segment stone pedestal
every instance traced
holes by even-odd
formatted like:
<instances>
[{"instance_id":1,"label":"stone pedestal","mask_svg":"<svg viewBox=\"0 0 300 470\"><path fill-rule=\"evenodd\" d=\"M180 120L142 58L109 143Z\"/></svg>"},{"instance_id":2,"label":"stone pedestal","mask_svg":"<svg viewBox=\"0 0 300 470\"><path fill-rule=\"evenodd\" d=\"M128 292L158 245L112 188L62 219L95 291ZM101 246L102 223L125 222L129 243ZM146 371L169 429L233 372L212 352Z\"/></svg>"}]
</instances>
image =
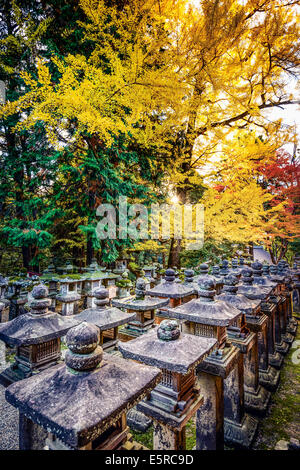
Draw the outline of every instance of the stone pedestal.
<instances>
[{"instance_id":1,"label":"stone pedestal","mask_svg":"<svg viewBox=\"0 0 300 470\"><path fill-rule=\"evenodd\" d=\"M37 424L20 412L19 415L19 450L40 450L44 448L46 444L46 440L48 435L47 431Z\"/></svg>"},{"instance_id":2,"label":"stone pedestal","mask_svg":"<svg viewBox=\"0 0 300 470\"><path fill-rule=\"evenodd\" d=\"M224 450L224 434L225 430L224 409L225 400L224 399L224 382L234 368L237 362L240 353L236 347L229 344L223 350L219 350L212 353L197 367L197 383L204 398L204 405L197 411L196 430L196 450Z\"/></svg>"},{"instance_id":3,"label":"stone pedestal","mask_svg":"<svg viewBox=\"0 0 300 470\"><path fill-rule=\"evenodd\" d=\"M279 353L276 349L276 328L280 328L280 314L279 314L281 302L281 296L274 295L270 297L268 304L264 304L265 308L268 318L268 348L269 364L273 367L280 369L282 366L284 359L284 355ZM270 304L272 304L276 307L270 310ZM276 322L278 322L277 327Z\"/></svg>"},{"instance_id":4,"label":"stone pedestal","mask_svg":"<svg viewBox=\"0 0 300 470\"><path fill-rule=\"evenodd\" d=\"M196 450L224 450L224 381L222 377L209 374L209 373L202 372L198 374L197 381L203 397L203 406L198 410L196 420Z\"/></svg>"},{"instance_id":5,"label":"stone pedestal","mask_svg":"<svg viewBox=\"0 0 300 470\"><path fill-rule=\"evenodd\" d=\"M258 353L258 333L268 327L267 326L268 319L266 315L249 316L247 317L247 326L255 336L255 343L253 347L244 357L244 401L246 410L252 413L262 414L266 412L271 397L271 393L259 384Z\"/></svg>"},{"instance_id":6,"label":"stone pedestal","mask_svg":"<svg viewBox=\"0 0 300 470\"><path fill-rule=\"evenodd\" d=\"M272 328L272 320L271 318L275 311L275 306L267 302L263 302L261 309L264 314L268 317L268 321L265 327L260 330L258 334L258 341L259 363L259 383L271 391L274 391L277 387L280 377L280 372L270 365L269 360L269 333L268 335L269 321L270 323L270 328Z\"/></svg>"},{"instance_id":7,"label":"stone pedestal","mask_svg":"<svg viewBox=\"0 0 300 470\"><path fill-rule=\"evenodd\" d=\"M287 354L287 353L289 349L289 345L283 340L284 322L284 300L282 297L281 300L278 305L275 317L275 349L279 354L283 355Z\"/></svg>"},{"instance_id":8,"label":"stone pedestal","mask_svg":"<svg viewBox=\"0 0 300 470\"><path fill-rule=\"evenodd\" d=\"M244 373L243 356L241 352L233 369L225 380L224 383L224 439L227 444L245 448L250 448L255 437L258 425L258 421L253 417L245 413L244 402Z\"/></svg>"}]
</instances>

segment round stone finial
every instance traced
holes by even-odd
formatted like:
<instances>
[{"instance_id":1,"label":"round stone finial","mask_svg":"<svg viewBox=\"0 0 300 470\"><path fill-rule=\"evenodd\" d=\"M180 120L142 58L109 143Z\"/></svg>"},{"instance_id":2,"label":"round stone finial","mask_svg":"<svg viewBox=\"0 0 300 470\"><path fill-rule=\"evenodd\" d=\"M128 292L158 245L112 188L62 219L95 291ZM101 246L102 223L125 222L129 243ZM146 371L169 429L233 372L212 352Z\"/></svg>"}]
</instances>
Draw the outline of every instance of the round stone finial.
<instances>
[{"instance_id":1,"label":"round stone finial","mask_svg":"<svg viewBox=\"0 0 300 470\"><path fill-rule=\"evenodd\" d=\"M216 284L214 280L212 279L202 279L200 278L198 282L199 286L198 293L200 298L208 302L210 301L214 301L214 297L216 294Z\"/></svg>"},{"instance_id":2,"label":"round stone finial","mask_svg":"<svg viewBox=\"0 0 300 470\"><path fill-rule=\"evenodd\" d=\"M82 372L86 372L94 370L101 363L103 355L103 349L98 345L100 337L100 332L99 328L92 324L85 322L83 322L69 330L66 336L66 341L68 348L65 357L66 366L75 371Z\"/></svg>"},{"instance_id":3,"label":"round stone finial","mask_svg":"<svg viewBox=\"0 0 300 470\"><path fill-rule=\"evenodd\" d=\"M204 263L203 263L199 266L200 272L200 274L208 274L209 268L208 264Z\"/></svg>"},{"instance_id":4,"label":"round stone finial","mask_svg":"<svg viewBox=\"0 0 300 470\"><path fill-rule=\"evenodd\" d=\"M224 259L221 264L220 274L225 275L229 273L229 271L228 264L229 266L228 260Z\"/></svg>"},{"instance_id":5,"label":"round stone finial","mask_svg":"<svg viewBox=\"0 0 300 470\"><path fill-rule=\"evenodd\" d=\"M136 290L135 288L136 299L144 299L146 291L146 280L143 278L138 278L136 282Z\"/></svg>"},{"instance_id":6,"label":"round stone finial","mask_svg":"<svg viewBox=\"0 0 300 470\"><path fill-rule=\"evenodd\" d=\"M38 284L40 285L35 286L32 291L32 296L36 299L41 299L46 298L49 294L49 292L47 286L43 284Z\"/></svg>"},{"instance_id":7,"label":"round stone finial","mask_svg":"<svg viewBox=\"0 0 300 470\"><path fill-rule=\"evenodd\" d=\"M223 290L230 293L231 294L235 295L237 293L238 289L237 285L238 283L238 279L234 274L230 274L226 276L225 275Z\"/></svg>"},{"instance_id":8,"label":"round stone finial","mask_svg":"<svg viewBox=\"0 0 300 470\"><path fill-rule=\"evenodd\" d=\"M193 283L194 277L194 270L192 269L185 269L184 272L184 279L186 283Z\"/></svg>"},{"instance_id":9,"label":"round stone finial","mask_svg":"<svg viewBox=\"0 0 300 470\"><path fill-rule=\"evenodd\" d=\"M172 341L176 340L180 337L180 333L179 324L174 320L163 320L160 324L157 330L157 338L163 341Z\"/></svg>"},{"instance_id":10,"label":"round stone finial","mask_svg":"<svg viewBox=\"0 0 300 470\"><path fill-rule=\"evenodd\" d=\"M94 290L94 294L95 298L94 302L96 306L100 308L105 306L109 304L109 291L105 288L101 286Z\"/></svg>"},{"instance_id":11,"label":"round stone finial","mask_svg":"<svg viewBox=\"0 0 300 470\"><path fill-rule=\"evenodd\" d=\"M254 262L253 262L251 266L253 270L253 273L257 276L261 276L262 274L262 267L263 267L262 263L261 263L257 261L256 261Z\"/></svg>"},{"instance_id":12,"label":"round stone finial","mask_svg":"<svg viewBox=\"0 0 300 470\"><path fill-rule=\"evenodd\" d=\"M165 281L168 282L174 282L175 280L175 273L174 269L168 268L165 273Z\"/></svg>"},{"instance_id":13,"label":"round stone finial","mask_svg":"<svg viewBox=\"0 0 300 470\"><path fill-rule=\"evenodd\" d=\"M270 273L273 275L277 274L277 272L278 270L276 265L271 265L270 268Z\"/></svg>"},{"instance_id":14,"label":"round stone finial","mask_svg":"<svg viewBox=\"0 0 300 470\"><path fill-rule=\"evenodd\" d=\"M48 309L51 305L51 299L47 297L49 294L47 286L43 284L38 284L40 285L34 286L34 287L31 294L32 294L33 300L32 299L29 305L31 313L32 314L41 315L46 314L48 313Z\"/></svg>"},{"instance_id":15,"label":"round stone finial","mask_svg":"<svg viewBox=\"0 0 300 470\"><path fill-rule=\"evenodd\" d=\"M219 265L214 265L212 268L212 274L215 275L219 275L220 273L220 269Z\"/></svg>"},{"instance_id":16,"label":"round stone finial","mask_svg":"<svg viewBox=\"0 0 300 470\"><path fill-rule=\"evenodd\" d=\"M270 271L270 266L267 264L263 264L262 268L263 272L263 275L268 276Z\"/></svg>"},{"instance_id":17,"label":"round stone finial","mask_svg":"<svg viewBox=\"0 0 300 470\"><path fill-rule=\"evenodd\" d=\"M251 285L253 284L253 272L251 268L244 268L242 271L242 279L244 284Z\"/></svg>"}]
</instances>

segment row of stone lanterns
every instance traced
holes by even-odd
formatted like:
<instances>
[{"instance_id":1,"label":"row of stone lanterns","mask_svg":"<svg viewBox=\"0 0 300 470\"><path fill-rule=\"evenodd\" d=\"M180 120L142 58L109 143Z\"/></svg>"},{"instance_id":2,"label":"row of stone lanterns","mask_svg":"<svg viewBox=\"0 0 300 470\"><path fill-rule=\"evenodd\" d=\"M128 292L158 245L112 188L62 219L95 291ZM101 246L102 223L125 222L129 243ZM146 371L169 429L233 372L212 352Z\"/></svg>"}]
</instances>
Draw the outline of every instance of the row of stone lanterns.
<instances>
[{"instance_id":1,"label":"row of stone lanterns","mask_svg":"<svg viewBox=\"0 0 300 470\"><path fill-rule=\"evenodd\" d=\"M207 274L207 267L203 266L196 288L192 272L187 272L184 284L176 282L174 270L167 270L165 282L145 292L145 282L139 279L135 298L115 301L113 307L107 307L107 294L103 288L95 289L96 305L70 318L47 312L49 302L45 286L34 287L31 313L22 315L24 324L18 326L15 320L0 328L0 338L13 345L12 338L18 337L21 342L27 337L27 366L33 358L33 344L43 345L46 356L50 354L50 342L66 333L69 350L66 355L66 365L51 366L57 360L58 343L54 346L53 361L35 363L36 369L41 370L48 363L48 370L9 387L6 393L8 401L20 409L22 426L21 448L30 447L30 435L38 435L32 429L35 425L50 428L51 432L47 442L50 448L97 448L101 449L134 448L133 440L128 438L125 415L116 415L112 403L105 417L103 411L92 406L95 413L90 422L82 418L88 403L76 394L78 404L74 402L77 418L83 425L82 436L89 433L89 439L74 438L78 428L75 414L68 426L60 409L53 414L42 407L42 396L51 403L51 393L46 397L49 384L55 389L57 377L61 382L58 404L68 399L68 390L75 386L82 390L93 385L97 388L99 384L93 374L108 378L104 371L105 363L99 351L100 345L105 346L104 334L116 342L118 326L128 324L126 342L119 345L124 357L161 369L161 374L147 384L147 398L141 402L145 389L136 390L135 400L131 400L126 380L111 387L117 392L109 399L119 401L118 388L128 394L128 403L123 409L128 409L138 402L138 409L154 420L154 448L159 449L185 449L185 425L196 412L197 449L219 449L224 447L224 442L247 447L251 445L257 426L257 420L245 412L245 408L255 411L264 411L270 395L259 383L263 382L266 387L273 388L269 359L269 330L276 326L273 317L287 320L279 325L290 326L290 335L295 332L295 324L291 316L290 302L287 297L288 272L284 267L283 281L267 282L261 272L261 266L254 264L254 282L249 269L243 271L243 285L237 283L241 273L234 262L232 272L225 265L218 285L225 284L225 292L216 297L216 278ZM89 343L87 337L93 334L91 328L99 335L98 339ZM276 295L285 301L269 303L270 296ZM85 369L75 368L85 355ZM76 430L71 439L63 430L70 432L73 425ZM56 316L65 321L64 326L55 322ZM262 312L261 303L266 311L272 311L269 317ZM102 422L108 420L111 434ZM34 392L34 399L29 400L31 387ZM95 365L94 354L102 359ZM76 376L78 380L73 383L69 374ZM158 307L161 313L155 318L154 313ZM161 325L153 330L154 320ZM18 359L23 354L19 347L17 353ZM181 329L172 319L181 321ZM95 330L94 324L98 326L102 334ZM128 361L128 371L134 363ZM54 367L61 371L55 376ZM97 430L93 434L88 425ZM93 342L95 348L87 351ZM279 328L280 335L287 332Z\"/></svg>"}]
</instances>

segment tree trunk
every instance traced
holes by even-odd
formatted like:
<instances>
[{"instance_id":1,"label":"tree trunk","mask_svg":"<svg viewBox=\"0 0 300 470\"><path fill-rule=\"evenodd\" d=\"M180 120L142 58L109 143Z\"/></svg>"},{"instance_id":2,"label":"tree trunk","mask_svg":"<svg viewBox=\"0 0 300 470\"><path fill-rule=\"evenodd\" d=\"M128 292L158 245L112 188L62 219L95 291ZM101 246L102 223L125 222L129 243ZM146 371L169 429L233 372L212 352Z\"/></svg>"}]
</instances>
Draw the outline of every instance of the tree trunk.
<instances>
[{"instance_id":1,"label":"tree trunk","mask_svg":"<svg viewBox=\"0 0 300 470\"><path fill-rule=\"evenodd\" d=\"M22 249L23 263L23 267L27 269L27 270L31 269L29 267L31 258L30 255L30 250L28 246L23 246Z\"/></svg>"},{"instance_id":2,"label":"tree trunk","mask_svg":"<svg viewBox=\"0 0 300 470\"><path fill-rule=\"evenodd\" d=\"M93 258L94 252L92 240L91 236L88 234L87 244L86 251L86 262L87 266L91 264Z\"/></svg>"},{"instance_id":3,"label":"tree trunk","mask_svg":"<svg viewBox=\"0 0 300 470\"><path fill-rule=\"evenodd\" d=\"M180 268L180 260L181 244L181 240L175 240L173 237L171 240L169 255L168 262L168 267L174 267Z\"/></svg>"}]
</instances>

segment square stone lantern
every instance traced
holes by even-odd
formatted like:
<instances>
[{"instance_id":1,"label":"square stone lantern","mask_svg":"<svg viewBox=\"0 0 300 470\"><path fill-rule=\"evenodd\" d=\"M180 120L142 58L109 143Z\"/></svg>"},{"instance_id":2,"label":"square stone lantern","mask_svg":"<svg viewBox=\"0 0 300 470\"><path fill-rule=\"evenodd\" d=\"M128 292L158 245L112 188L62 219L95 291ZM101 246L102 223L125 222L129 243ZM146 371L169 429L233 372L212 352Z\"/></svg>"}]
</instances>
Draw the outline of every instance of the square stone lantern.
<instances>
[{"instance_id":1,"label":"square stone lantern","mask_svg":"<svg viewBox=\"0 0 300 470\"><path fill-rule=\"evenodd\" d=\"M243 355L244 363L244 395L245 409L250 412L263 413L267 410L271 395L272 394L259 384L259 368L258 345L258 333L261 327L262 321L267 324L267 318L264 314L261 320L260 305L262 300L250 300L242 294L238 294L238 279L233 273L224 278L224 283L223 291L218 298L240 310L243 315L238 319L236 323L228 327L227 331L229 340L238 347Z\"/></svg>"},{"instance_id":2,"label":"square stone lantern","mask_svg":"<svg viewBox=\"0 0 300 470\"><path fill-rule=\"evenodd\" d=\"M116 280L119 279L119 276L109 271L108 271L103 274L102 283L104 287L108 289L109 293L109 298L111 299L115 297L116 297L117 288L116 287Z\"/></svg>"},{"instance_id":3,"label":"square stone lantern","mask_svg":"<svg viewBox=\"0 0 300 470\"><path fill-rule=\"evenodd\" d=\"M161 371L157 368L126 361L122 358L104 353L99 344L99 329L94 325L83 322L69 331L66 337L68 349L65 359L65 364L61 364L6 388L6 400L20 411L20 449L32 449L42 445L43 437L39 438L45 429L49 434L46 444L50 450L138 450L143 447L133 442L126 423L126 412L149 393L161 379Z\"/></svg>"},{"instance_id":4,"label":"square stone lantern","mask_svg":"<svg viewBox=\"0 0 300 470\"><path fill-rule=\"evenodd\" d=\"M8 289L6 293L6 298L10 301L9 308L9 321L12 320L20 315L24 314L26 312L25 307L27 300L27 293L26 288L29 283L24 280L18 280L8 285Z\"/></svg>"},{"instance_id":5,"label":"square stone lantern","mask_svg":"<svg viewBox=\"0 0 300 470\"><path fill-rule=\"evenodd\" d=\"M89 308L84 310L79 314L74 317L79 321L84 321L96 325L100 330L100 344L105 351L111 351L117 349L117 347L119 336L119 327L126 324L130 321L134 321L136 317L135 312L127 313L115 307L108 307L109 301L109 291L103 287L99 287L94 290L95 302L95 307Z\"/></svg>"},{"instance_id":6,"label":"square stone lantern","mask_svg":"<svg viewBox=\"0 0 300 470\"><path fill-rule=\"evenodd\" d=\"M147 291L147 295L158 298L163 299L169 299L169 306L173 308L186 302L197 296L196 295L194 285L192 285L185 283L176 282L176 278L175 271L170 268L166 270L165 275L164 281L157 285L153 288ZM155 322L159 324L162 320L167 318L165 315L165 308L160 308L156 315Z\"/></svg>"},{"instance_id":7,"label":"square stone lantern","mask_svg":"<svg viewBox=\"0 0 300 470\"><path fill-rule=\"evenodd\" d=\"M78 310L78 303L81 299L81 295L77 291L77 286L78 280L76 279L64 278L66 279L60 279L60 292L56 295L56 300L61 302L62 306L61 314L65 316L74 315Z\"/></svg>"},{"instance_id":8,"label":"square stone lantern","mask_svg":"<svg viewBox=\"0 0 300 470\"><path fill-rule=\"evenodd\" d=\"M237 442L245 447L251 446L257 427L257 420L244 412L243 365L243 358L238 348L228 341L227 329L230 325L234 325L243 314L238 309L221 300L215 299L215 284L213 280L209 279L201 282L199 289L199 298L172 309L167 310L169 317L184 320L183 331L197 336L210 337L217 339L219 349L208 356L197 368L198 381L205 398L204 406L200 408L197 414L197 449L202 450L222 449L225 441L231 443Z\"/></svg>"},{"instance_id":9,"label":"square stone lantern","mask_svg":"<svg viewBox=\"0 0 300 470\"><path fill-rule=\"evenodd\" d=\"M96 289L97 289L101 286L102 282L102 273L101 275L97 275L93 273L93 274L85 278L85 281L88 282L88 288L86 292L86 306L87 308L91 308L95 307L95 297L94 293Z\"/></svg>"},{"instance_id":10,"label":"square stone lantern","mask_svg":"<svg viewBox=\"0 0 300 470\"><path fill-rule=\"evenodd\" d=\"M145 277L149 280L150 286L150 288L153 288L155 285L155 277L154 279L155 271L155 266L152 266L144 265L142 269L144 272Z\"/></svg>"},{"instance_id":11,"label":"square stone lantern","mask_svg":"<svg viewBox=\"0 0 300 470\"><path fill-rule=\"evenodd\" d=\"M213 338L202 338L181 333L177 321L165 320L152 331L136 339L126 343L120 343L119 348L124 357L153 366L159 367L163 374L161 382L150 394L146 399L137 405L137 409L153 419L154 437L153 435L154 450L186 450L185 430L187 422L196 412L204 401L196 386L195 367L209 354L217 347L217 340Z\"/></svg>"},{"instance_id":12,"label":"square stone lantern","mask_svg":"<svg viewBox=\"0 0 300 470\"><path fill-rule=\"evenodd\" d=\"M73 319L63 318L60 314L48 311L51 301L48 297L48 290L46 286L42 284L33 288L32 295L32 300L30 304L30 313L26 313L0 326L0 339L10 346L17 346L17 351L15 357L15 362L1 374L2 381L6 384L16 381L21 380L55 364L60 360L61 355L60 338L65 335L70 328L79 323Z\"/></svg>"},{"instance_id":13,"label":"square stone lantern","mask_svg":"<svg viewBox=\"0 0 300 470\"><path fill-rule=\"evenodd\" d=\"M274 368L270 363L270 358L276 363L280 363L281 359L276 353L275 346L275 321L276 305L269 300L272 298L274 290L273 286L262 286L259 284L253 285L253 272L251 268L245 268L242 272L242 278L243 284L239 285L238 292L244 295L251 300L261 300L260 308L261 315L247 316L247 324L252 331L257 331L258 335L259 374L259 383L271 391L277 388L280 376L279 371Z\"/></svg>"},{"instance_id":14,"label":"square stone lantern","mask_svg":"<svg viewBox=\"0 0 300 470\"><path fill-rule=\"evenodd\" d=\"M146 290L146 283L144 278L138 278L136 284L136 295L129 298L121 299L112 299L112 305L119 308L124 309L129 313L135 313L135 318L128 321L128 325L118 331L121 341L129 341L145 333L152 328L155 320L155 313L157 309L167 306L170 301L166 298L149 297L149 290Z\"/></svg>"}]
</instances>

